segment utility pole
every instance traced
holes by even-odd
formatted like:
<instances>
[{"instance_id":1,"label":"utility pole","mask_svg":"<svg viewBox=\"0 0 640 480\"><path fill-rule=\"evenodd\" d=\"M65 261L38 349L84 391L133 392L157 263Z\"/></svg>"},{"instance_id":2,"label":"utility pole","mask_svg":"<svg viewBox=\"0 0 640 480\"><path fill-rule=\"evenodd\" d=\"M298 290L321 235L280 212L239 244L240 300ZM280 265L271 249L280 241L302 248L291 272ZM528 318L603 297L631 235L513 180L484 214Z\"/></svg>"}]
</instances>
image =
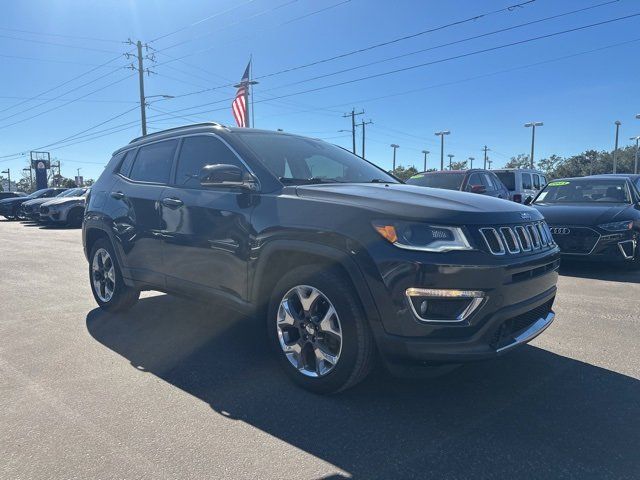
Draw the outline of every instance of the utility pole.
<instances>
[{"instance_id":1,"label":"utility pole","mask_svg":"<svg viewBox=\"0 0 640 480\"><path fill-rule=\"evenodd\" d=\"M640 141L640 136L634 136L636 137L631 137L630 140L635 140L636 144L635 155L634 170L634 174L638 174L638 165Z\"/></svg>"},{"instance_id":2,"label":"utility pole","mask_svg":"<svg viewBox=\"0 0 640 480\"><path fill-rule=\"evenodd\" d=\"M7 170L0 172L0 173L4 174L6 173L8 177L8 191L11 192L11 181L10 170L8 167ZM636 161L637 159L637 154L636 156Z\"/></svg>"},{"instance_id":3,"label":"utility pole","mask_svg":"<svg viewBox=\"0 0 640 480\"><path fill-rule=\"evenodd\" d=\"M132 70L137 70L139 79L139 89L142 135L147 136L146 107L146 100L144 88L144 72L148 75L155 72L144 68L144 59L147 59L151 61L155 61L154 55L143 55L143 46L146 51L150 49L149 45L143 44L140 40L133 42L130 38L125 43L129 45L135 45L137 50L137 54L125 53L126 58L134 57L137 58L137 67L132 63L128 68Z\"/></svg>"},{"instance_id":4,"label":"utility pole","mask_svg":"<svg viewBox=\"0 0 640 480\"><path fill-rule=\"evenodd\" d=\"M487 159L488 165L488 169L490 170L491 168L491 164L494 162L490 159Z\"/></svg>"},{"instance_id":5,"label":"utility pole","mask_svg":"<svg viewBox=\"0 0 640 480\"><path fill-rule=\"evenodd\" d=\"M361 157L364 159L366 158L365 155L365 131L366 125L374 123L370 120L366 122L364 120L359 124L356 125L362 127L362 153Z\"/></svg>"},{"instance_id":6,"label":"utility pole","mask_svg":"<svg viewBox=\"0 0 640 480\"><path fill-rule=\"evenodd\" d=\"M61 165L59 160L58 159L57 163L51 163L51 169L54 173L53 175L54 185L59 187L60 185L61 169ZM55 168L57 168L58 173L57 174L57 178L55 172Z\"/></svg>"},{"instance_id":7,"label":"utility pole","mask_svg":"<svg viewBox=\"0 0 640 480\"><path fill-rule=\"evenodd\" d=\"M399 149L399 145L395 144L394 144L389 145L393 148L393 165L392 172L395 172L396 166L396 151L398 147Z\"/></svg>"},{"instance_id":8,"label":"utility pole","mask_svg":"<svg viewBox=\"0 0 640 480\"><path fill-rule=\"evenodd\" d=\"M523 125L528 128L532 126L532 138L531 145L530 164L530 168L533 169L534 167L534 153L535 137L535 133L536 127L541 126L543 126L543 122L530 122Z\"/></svg>"},{"instance_id":9,"label":"utility pole","mask_svg":"<svg viewBox=\"0 0 640 480\"><path fill-rule=\"evenodd\" d=\"M470 165L470 169L473 169L473 163L475 159L475 158L471 156L469 157Z\"/></svg>"},{"instance_id":10,"label":"utility pole","mask_svg":"<svg viewBox=\"0 0 640 480\"><path fill-rule=\"evenodd\" d=\"M427 169L427 155L431 152L427 150L423 150L422 152L424 155L424 160L423 171L426 171Z\"/></svg>"},{"instance_id":11,"label":"utility pole","mask_svg":"<svg viewBox=\"0 0 640 480\"><path fill-rule=\"evenodd\" d=\"M448 154L447 156L449 157L449 170L452 170L452 158L456 155L452 154Z\"/></svg>"},{"instance_id":12,"label":"utility pole","mask_svg":"<svg viewBox=\"0 0 640 480\"><path fill-rule=\"evenodd\" d=\"M76 184L77 187L82 187L80 180L80 172L81 168L77 168L77 174L76 179L79 181Z\"/></svg>"},{"instance_id":13,"label":"utility pole","mask_svg":"<svg viewBox=\"0 0 640 480\"><path fill-rule=\"evenodd\" d=\"M444 131L436 132L435 134L436 136L440 136L441 140L441 153L440 157L441 163L441 170L444 170L444 137L445 135L449 135L451 132L447 130L448 131Z\"/></svg>"},{"instance_id":14,"label":"utility pole","mask_svg":"<svg viewBox=\"0 0 640 480\"><path fill-rule=\"evenodd\" d=\"M362 115L364 114L364 110L360 112L356 112L354 107L351 112L343 115L343 118L346 118L351 117L351 122L352 126L351 130L352 134L352 153L356 154L356 129L355 116L358 115Z\"/></svg>"},{"instance_id":15,"label":"utility pole","mask_svg":"<svg viewBox=\"0 0 640 480\"><path fill-rule=\"evenodd\" d=\"M30 165L29 168L23 168L23 171L29 171L29 189L31 193L33 190L33 184L32 171Z\"/></svg>"},{"instance_id":16,"label":"utility pole","mask_svg":"<svg viewBox=\"0 0 640 480\"><path fill-rule=\"evenodd\" d=\"M486 171L487 167L487 163L488 159L487 156L487 152L491 150L485 145L482 150L483 150L484 154L484 167L483 167Z\"/></svg>"},{"instance_id":17,"label":"utility pole","mask_svg":"<svg viewBox=\"0 0 640 480\"><path fill-rule=\"evenodd\" d=\"M617 156L618 146L619 132L619 128L621 124L619 120L615 121L616 128L615 133L615 143L613 155L613 174L617 173Z\"/></svg>"}]
</instances>

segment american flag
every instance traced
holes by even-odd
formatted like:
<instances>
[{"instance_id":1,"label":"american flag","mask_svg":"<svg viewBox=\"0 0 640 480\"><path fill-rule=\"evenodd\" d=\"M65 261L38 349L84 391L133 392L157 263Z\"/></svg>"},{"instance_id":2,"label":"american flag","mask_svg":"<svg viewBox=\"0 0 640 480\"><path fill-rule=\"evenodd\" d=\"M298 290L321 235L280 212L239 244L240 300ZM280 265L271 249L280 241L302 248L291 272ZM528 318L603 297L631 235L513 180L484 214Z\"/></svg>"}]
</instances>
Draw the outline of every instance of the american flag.
<instances>
[{"instance_id":1,"label":"american flag","mask_svg":"<svg viewBox=\"0 0 640 480\"><path fill-rule=\"evenodd\" d=\"M245 70L235 97L232 103L232 113L237 123L238 127L248 127L247 91L249 79L249 75L251 62L249 62Z\"/></svg>"}]
</instances>

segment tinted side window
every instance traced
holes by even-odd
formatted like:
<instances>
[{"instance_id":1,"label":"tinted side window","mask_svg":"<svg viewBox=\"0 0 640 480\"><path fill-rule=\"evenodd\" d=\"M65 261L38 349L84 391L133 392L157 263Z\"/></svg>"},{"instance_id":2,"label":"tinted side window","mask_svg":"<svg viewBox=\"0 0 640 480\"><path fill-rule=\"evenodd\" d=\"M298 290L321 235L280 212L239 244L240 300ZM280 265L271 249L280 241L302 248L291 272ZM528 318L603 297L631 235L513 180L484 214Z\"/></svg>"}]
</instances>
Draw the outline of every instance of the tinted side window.
<instances>
[{"instance_id":1,"label":"tinted side window","mask_svg":"<svg viewBox=\"0 0 640 480\"><path fill-rule=\"evenodd\" d=\"M134 149L120 155L124 157L120 165L119 171L117 172L126 177L129 176L133 162L135 158L135 149Z\"/></svg>"},{"instance_id":2,"label":"tinted side window","mask_svg":"<svg viewBox=\"0 0 640 480\"><path fill-rule=\"evenodd\" d=\"M139 150L129 176L132 180L157 183L168 183L174 154L177 144L177 140L169 140L148 145L141 147Z\"/></svg>"},{"instance_id":3,"label":"tinted side window","mask_svg":"<svg viewBox=\"0 0 640 480\"><path fill-rule=\"evenodd\" d=\"M478 173L474 173L469 176L469 178L467 184L468 186L475 185L483 185L482 181L479 174Z\"/></svg>"},{"instance_id":4,"label":"tinted side window","mask_svg":"<svg viewBox=\"0 0 640 480\"><path fill-rule=\"evenodd\" d=\"M532 185L531 174L527 173L522 173L522 188L525 189L532 189Z\"/></svg>"},{"instance_id":5,"label":"tinted side window","mask_svg":"<svg viewBox=\"0 0 640 480\"><path fill-rule=\"evenodd\" d=\"M541 187L542 187L546 186L547 182L546 177L544 176L540 176L541 183Z\"/></svg>"},{"instance_id":6,"label":"tinted side window","mask_svg":"<svg viewBox=\"0 0 640 480\"><path fill-rule=\"evenodd\" d=\"M496 190L495 184L494 184L493 180L489 174L483 173L481 176L483 184L486 187L487 191L492 191Z\"/></svg>"},{"instance_id":7,"label":"tinted side window","mask_svg":"<svg viewBox=\"0 0 640 480\"><path fill-rule=\"evenodd\" d=\"M537 174L533 174L533 184L535 189L540 189L540 179L538 175Z\"/></svg>"},{"instance_id":8,"label":"tinted side window","mask_svg":"<svg viewBox=\"0 0 640 480\"><path fill-rule=\"evenodd\" d=\"M246 170L243 164L237 157L222 141L215 137L211 136L195 136L184 138L180 151L177 167L175 185L193 188L200 188L200 183L199 179L202 168L207 165L222 164L234 165Z\"/></svg>"}]
</instances>

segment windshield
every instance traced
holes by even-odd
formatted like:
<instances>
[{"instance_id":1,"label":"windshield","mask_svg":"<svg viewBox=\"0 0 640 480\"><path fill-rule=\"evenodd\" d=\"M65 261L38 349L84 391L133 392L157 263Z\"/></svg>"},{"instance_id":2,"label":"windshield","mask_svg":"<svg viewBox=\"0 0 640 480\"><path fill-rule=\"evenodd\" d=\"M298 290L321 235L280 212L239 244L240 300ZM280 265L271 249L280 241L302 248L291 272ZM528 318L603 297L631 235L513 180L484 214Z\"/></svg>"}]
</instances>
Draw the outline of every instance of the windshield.
<instances>
[{"instance_id":1,"label":"windshield","mask_svg":"<svg viewBox=\"0 0 640 480\"><path fill-rule=\"evenodd\" d=\"M27 196L27 198L38 198L50 190L47 188L45 189L38 190L34 192Z\"/></svg>"},{"instance_id":2,"label":"windshield","mask_svg":"<svg viewBox=\"0 0 640 480\"><path fill-rule=\"evenodd\" d=\"M269 133L247 132L239 132L238 136L247 144L265 166L284 184L339 183L368 183L373 182L398 183L396 179L374 165L339 147L320 140L287 135L276 135Z\"/></svg>"},{"instance_id":3,"label":"windshield","mask_svg":"<svg viewBox=\"0 0 640 480\"><path fill-rule=\"evenodd\" d=\"M412 177L406 182L409 184L437 188L453 190L460 190L465 174L463 173L437 173L419 174Z\"/></svg>"},{"instance_id":4,"label":"windshield","mask_svg":"<svg viewBox=\"0 0 640 480\"><path fill-rule=\"evenodd\" d=\"M58 195L58 197L73 197L82 196L84 192L84 188L71 188Z\"/></svg>"},{"instance_id":5,"label":"windshield","mask_svg":"<svg viewBox=\"0 0 640 480\"><path fill-rule=\"evenodd\" d=\"M508 190L515 190L515 173L508 171L495 171L495 173Z\"/></svg>"},{"instance_id":6,"label":"windshield","mask_svg":"<svg viewBox=\"0 0 640 480\"><path fill-rule=\"evenodd\" d=\"M625 181L612 179L578 179L574 180L560 180L550 182L541 192L535 200L535 204L564 203L579 203L583 204L600 203L631 203L627 186Z\"/></svg>"}]
</instances>

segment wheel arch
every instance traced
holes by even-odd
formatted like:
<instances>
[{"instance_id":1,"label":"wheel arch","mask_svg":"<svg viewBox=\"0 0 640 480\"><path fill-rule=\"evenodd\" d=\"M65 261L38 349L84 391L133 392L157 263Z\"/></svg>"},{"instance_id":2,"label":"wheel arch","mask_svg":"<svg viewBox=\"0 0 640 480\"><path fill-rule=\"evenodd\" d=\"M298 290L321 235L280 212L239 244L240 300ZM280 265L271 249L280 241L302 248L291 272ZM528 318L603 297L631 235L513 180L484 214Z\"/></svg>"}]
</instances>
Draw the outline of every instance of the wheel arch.
<instances>
[{"instance_id":1,"label":"wheel arch","mask_svg":"<svg viewBox=\"0 0 640 480\"><path fill-rule=\"evenodd\" d=\"M346 277L357 293L365 314L370 323L380 321L380 316L364 276L357 264L347 253L333 247L299 240L278 240L261 247L260 255L253 267L253 273L250 277L252 281L249 287L250 300L255 306L257 312L266 312L272 289L284 273L298 266L313 265L338 271Z\"/></svg>"}]
</instances>

